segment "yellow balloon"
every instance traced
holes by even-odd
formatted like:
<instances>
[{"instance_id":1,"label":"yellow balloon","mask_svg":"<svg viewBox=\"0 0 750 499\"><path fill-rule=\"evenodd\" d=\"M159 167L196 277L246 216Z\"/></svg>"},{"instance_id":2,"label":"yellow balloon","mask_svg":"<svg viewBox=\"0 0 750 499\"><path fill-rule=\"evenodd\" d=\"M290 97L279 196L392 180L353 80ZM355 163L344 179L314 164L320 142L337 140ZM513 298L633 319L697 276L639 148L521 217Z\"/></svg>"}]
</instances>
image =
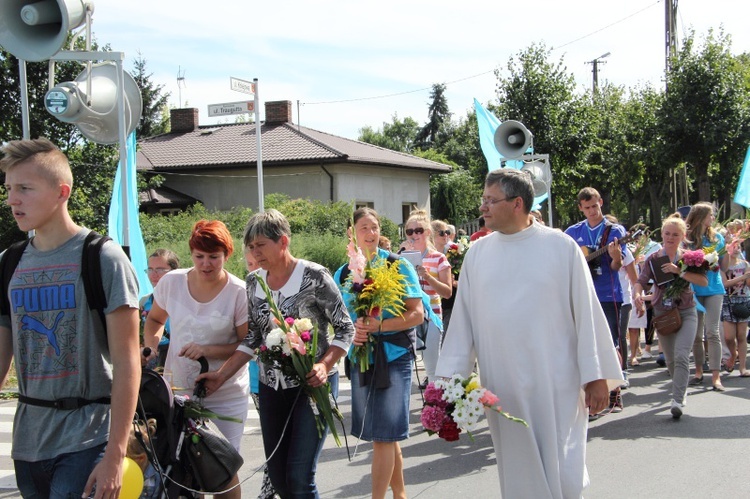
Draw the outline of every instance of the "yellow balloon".
<instances>
[{"instance_id":1,"label":"yellow balloon","mask_svg":"<svg viewBox=\"0 0 750 499\"><path fill-rule=\"evenodd\" d=\"M143 489L144 481L144 476L142 470L135 461L128 457L125 457L123 463L123 469L122 486L118 498L121 499L138 499L140 496Z\"/></svg>"}]
</instances>

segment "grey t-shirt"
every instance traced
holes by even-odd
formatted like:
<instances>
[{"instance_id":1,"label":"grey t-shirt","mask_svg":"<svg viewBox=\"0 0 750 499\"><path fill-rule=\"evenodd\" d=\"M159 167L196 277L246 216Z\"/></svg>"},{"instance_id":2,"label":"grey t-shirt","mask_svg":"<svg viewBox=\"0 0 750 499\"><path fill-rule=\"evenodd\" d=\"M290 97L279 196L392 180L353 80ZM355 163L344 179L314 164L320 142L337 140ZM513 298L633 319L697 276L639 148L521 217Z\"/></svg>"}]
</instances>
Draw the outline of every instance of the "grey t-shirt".
<instances>
[{"instance_id":1,"label":"grey t-shirt","mask_svg":"<svg viewBox=\"0 0 750 499\"><path fill-rule=\"evenodd\" d=\"M0 326L13 329L13 349L20 393L37 399L54 400L69 397L92 399L111 396L112 377L106 335L95 312L89 310L80 271L83 242L89 230L83 229L60 247L43 252L28 245L15 271L9 287L11 315L0 317ZM75 410L60 410L19 403L15 416L11 457L16 460L35 461L50 459L62 454L87 449L108 441L110 405L90 404ZM138 308L138 283L132 265L119 245L107 241L101 249L102 278L107 302L105 315L124 305Z\"/></svg>"}]
</instances>

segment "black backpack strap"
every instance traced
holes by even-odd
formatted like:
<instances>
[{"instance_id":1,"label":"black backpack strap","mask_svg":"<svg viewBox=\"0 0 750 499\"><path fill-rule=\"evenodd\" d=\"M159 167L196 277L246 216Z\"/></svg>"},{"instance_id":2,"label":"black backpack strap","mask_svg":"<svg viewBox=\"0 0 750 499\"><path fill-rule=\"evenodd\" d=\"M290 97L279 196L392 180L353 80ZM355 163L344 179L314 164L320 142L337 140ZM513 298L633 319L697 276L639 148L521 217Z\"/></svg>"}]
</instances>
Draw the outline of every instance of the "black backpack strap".
<instances>
[{"instance_id":1,"label":"black backpack strap","mask_svg":"<svg viewBox=\"0 0 750 499\"><path fill-rule=\"evenodd\" d=\"M2 285L2 296L0 296L0 315L10 316L10 304L8 296L9 286L16 268L30 240L26 239L12 244L4 253L0 262L0 282Z\"/></svg>"},{"instance_id":2,"label":"black backpack strap","mask_svg":"<svg viewBox=\"0 0 750 499\"><path fill-rule=\"evenodd\" d=\"M84 288L89 309L97 311L106 333L106 324L104 310L107 306L106 297L102 279L100 252L103 244L112 239L107 236L103 236L92 230L86 237L83 248L82 255L81 275L83 280Z\"/></svg>"}]
</instances>

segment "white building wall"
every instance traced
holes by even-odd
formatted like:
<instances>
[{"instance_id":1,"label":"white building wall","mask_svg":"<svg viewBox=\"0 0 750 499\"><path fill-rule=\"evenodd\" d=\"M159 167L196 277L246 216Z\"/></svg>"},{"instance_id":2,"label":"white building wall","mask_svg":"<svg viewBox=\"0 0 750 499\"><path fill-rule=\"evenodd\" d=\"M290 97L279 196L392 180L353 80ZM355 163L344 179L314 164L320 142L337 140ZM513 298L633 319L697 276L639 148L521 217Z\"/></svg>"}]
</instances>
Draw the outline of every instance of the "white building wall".
<instances>
[{"instance_id":1,"label":"white building wall","mask_svg":"<svg viewBox=\"0 0 750 499\"><path fill-rule=\"evenodd\" d=\"M405 169L339 164L325 166L333 179L319 166L309 166L270 168L264 166L264 191L266 195L275 192L283 193L292 198L306 198L326 202L330 200L331 181L333 185L334 201L357 202L371 202L377 212L398 224L402 223L402 205L408 202L429 209L429 173ZM225 170L198 171L187 174L165 175L166 180L164 185L200 200L208 209L228 210L239 205L257 209L258 191L255 169Z\"/></svg>"}]
</instances>

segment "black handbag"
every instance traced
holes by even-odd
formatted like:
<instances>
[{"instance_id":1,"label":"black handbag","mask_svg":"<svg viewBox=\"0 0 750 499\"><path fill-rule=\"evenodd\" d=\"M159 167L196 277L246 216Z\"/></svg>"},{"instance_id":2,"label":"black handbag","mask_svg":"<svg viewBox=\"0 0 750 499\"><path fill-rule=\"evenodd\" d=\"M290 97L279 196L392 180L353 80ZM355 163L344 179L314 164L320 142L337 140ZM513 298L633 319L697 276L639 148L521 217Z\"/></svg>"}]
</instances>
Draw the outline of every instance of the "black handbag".
<instances>
[{"instance_id":1,"label":"black handbag","mask_svg":"<svg viewBox=\"0 0 750 499\"><path fill-rule=\"evenodd\" d=\"M747 301L743 302L735 303L730 303L730 310L732 316L738 319L746 319L750 317L750 308Z\"/></svg>"},{"instance_id":2,"label":"black handbag","mask_svg":"<svg viewBox=\"0 0 750 499\"><path fill-rule=\"evenodd\" d=\"M185 452L192 473L201 491L210 493L222 491L237 473L244 461L239 453L210 420L194 421L194 426L189 431L186 437Z\"/></svg>"}]
</instances>

